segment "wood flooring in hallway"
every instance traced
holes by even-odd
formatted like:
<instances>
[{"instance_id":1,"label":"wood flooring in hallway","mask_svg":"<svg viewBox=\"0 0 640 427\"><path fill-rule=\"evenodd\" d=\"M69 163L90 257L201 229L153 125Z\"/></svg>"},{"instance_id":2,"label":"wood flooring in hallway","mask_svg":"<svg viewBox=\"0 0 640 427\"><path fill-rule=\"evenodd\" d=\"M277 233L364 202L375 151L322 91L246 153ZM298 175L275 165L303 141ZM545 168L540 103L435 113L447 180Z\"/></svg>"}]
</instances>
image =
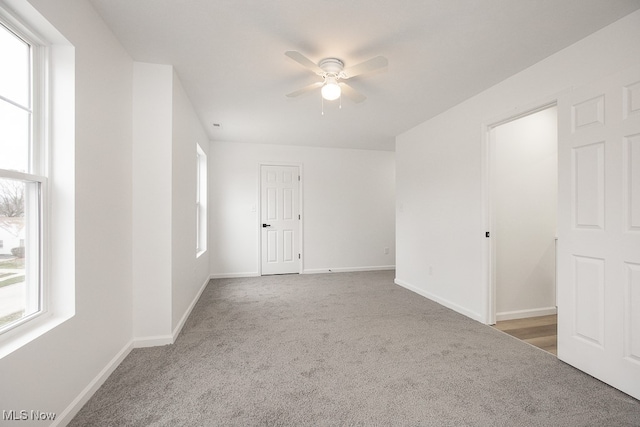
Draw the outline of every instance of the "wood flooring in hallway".
<instances>
[{"instance_id":1,"label":"wood flooring in hallway","mask_svg":"<svg viewBox=\"0 0 640 427\"><path fill-rule=\"evenodd\" d=\"M496 323L495 328L557 356L557 315L546 316L500 321Z\"/></svg>"}]
</instances>

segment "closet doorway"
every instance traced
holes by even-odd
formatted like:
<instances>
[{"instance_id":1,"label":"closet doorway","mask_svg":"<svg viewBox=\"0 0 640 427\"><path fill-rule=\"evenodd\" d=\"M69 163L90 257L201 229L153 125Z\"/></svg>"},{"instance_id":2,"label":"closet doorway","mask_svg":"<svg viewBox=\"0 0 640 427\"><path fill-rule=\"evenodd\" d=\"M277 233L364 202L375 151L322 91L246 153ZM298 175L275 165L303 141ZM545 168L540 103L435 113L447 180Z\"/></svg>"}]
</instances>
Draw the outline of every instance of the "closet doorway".
<instances>
[{"instance_id":1,"label":"closet doorway","mask_svg":"<svg viewBox=\"0 0 640 427\"><path fill-rule=\"evenodd\" d=\"M556 337L556 241L557 205L557 151L558 147L557 110L556 105L546 107L491 127L489 133L491 256L491 278L494 322L498 328L536 345L554 350Z\"/></svg>"}]
</instances>

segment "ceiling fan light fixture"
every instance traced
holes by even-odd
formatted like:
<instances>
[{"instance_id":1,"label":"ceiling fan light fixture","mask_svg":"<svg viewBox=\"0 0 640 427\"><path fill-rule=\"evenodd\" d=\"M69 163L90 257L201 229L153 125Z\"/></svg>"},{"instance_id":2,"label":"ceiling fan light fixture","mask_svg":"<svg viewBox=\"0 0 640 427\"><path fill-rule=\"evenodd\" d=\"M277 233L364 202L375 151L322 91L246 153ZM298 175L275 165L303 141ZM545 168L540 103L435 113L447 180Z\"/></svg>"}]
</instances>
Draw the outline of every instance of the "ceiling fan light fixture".
<instances>
[{"instance_id":1,"label":"ceiling fan light fixture","mask_svg":"<svg viewBox=\"0 0 640 427\"><path fill-rule=\"evenodd\" d=\"M328 77L325 83L322 87L321 91L322 97L326 100L330 101L335 100L339 98L341 94L341 89L337 82L336 78L330 78Z\"/></svg>"},{"instance_id":2,"label":"ceiling fan light fixture","mask_svg":"<svg viewBox=\"0 0 640 427\"><path fill-rule=\"evenodd\" d=\"M321 99L331 101L342 98L343 91L346 98L347 97L357 104L362 102L367 98L343 81L357 76L387 67L388 61L385 57L379 56L373 58L345 69L344 62L339 59L331 57L322 59L319 63L315 63L297 51L286 51L285 55L323 79L322 81L317 81L302 88L286 95L288 98L296 97L310 91L321 88Z\"/></svg>"}]
</instances>

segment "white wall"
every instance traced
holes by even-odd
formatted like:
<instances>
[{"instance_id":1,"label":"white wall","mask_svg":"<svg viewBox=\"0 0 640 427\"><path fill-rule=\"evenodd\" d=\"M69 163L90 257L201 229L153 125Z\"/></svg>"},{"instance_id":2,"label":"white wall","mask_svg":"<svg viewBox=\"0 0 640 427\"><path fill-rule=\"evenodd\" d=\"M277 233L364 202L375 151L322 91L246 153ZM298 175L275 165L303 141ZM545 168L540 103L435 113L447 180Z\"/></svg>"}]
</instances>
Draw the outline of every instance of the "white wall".
<instances>
[{"instance_id":1,"label":"white wall","mask_svg":"<svg viewBox=\"0 0 640 427\"><path fill-rule=\"evenodd\" d=\"M173 70L171 66L135 62L133 78L133 298L133 335L138 340L152 341L170 335L171 327L171 285L172 257L171 244L172 214L171 210L172 196L172 91Z\"/></svg>"},{"instance_id":2,"label":"white wall","mask_svg":"<svg viewBox=\"0 0 640 427\"><path fill-rule=\"evenodd\" d=\"M501 125L492 130L491 188L493 231L492 239L495 252L496 320L530 317L555 313L555 249L557 202L557 108L553 107Z\"/></svg>"},{"instance_id":3,"label":"white wall","mask_svg":"<svg viewBox=\"0 0 640 427\"><path fill-rule=\"evenodd\" d=\"M196 142L208 154L209 141L175 71L173 75L172 158L171 178L172 182L171 223L171 249L172 253L171 290L172 307L171 328L175 336L176 329L181 327L202 287L208 280L210 274L208 252L196 258Z\"/></svg>"},{"instance_id":4,"label":"white wall","mask_svg":"<svg viewBox=\"0 0 640 427\"><path fill-rule=\"evenodd\" d=\"M75 163L72 155L53 163L68 161L64 168L75 168L75 316L0 360L0 401L4 410L36 410L57 413L56 423L67 423L141 337L149 345L159 333L162 343L172 342L209 275L208 256L195 260L195 156L195 143L200 142L206 151L208 143L201 126L171 66L134 63L89 3L84 0L30 0L31 4L75 46L75 143ZM64 280L67 270L53 266L52 271L55 280ZM72 195L64 188L55 202L61 204ZM64 182L66 174L56 170L57 182ZM61 240L60 230L54 228L52 240ZM65 139L71 134L56 130ZM56 222L70 222L67 218L58 218Z\"/></svg>"},{"instance_id":5,"label":"white wall","mask_svg":"<svg viewBox=\"0 0 640 427\"><path fill-rule=\"evenodd\" d=\"M256 275L259 270L259 213L257 209L259 202L259 162L302 163L304 229L303 264L305 273L367 269L392 268L395 263L394 210L394 153L368 150L348 150L270 145L214 142L211 146L209 169L210 195L210 253L212 274L217 276ZM389 255L384 254L384 247L389 247Z\"/></svg>"},{"instance_id":6,"label":"white wall","mask_svg":"<svg viewBox=\"0 0 640 427\"><path fill-rule=\"evenodd\" d=\"M65 410L92 382L107 365L130 343L132 327L132 218L131 207L132 185L131 165L132 115L132 61L91 6L86 1L70 0L31 0L32 4L75 46L76 65L75 70L75 164L70 157L66 168L75 168L75 316L52 330L0 360L0 401L3 409L32 409L57 412L60 419ZM73 197L68 192L63 197Z\"/></svg>"},{"instance_id":7,"label":"white wall","mask_svg":"<svg viewBox=\"0 0 640 427\"><path fill-rule=\"evenodd\" d=\"M196 257L196 142L206 149L209 143L201 124L172 66L135 62L133 87L134 111L133 201L134 265L133 285L134 293L134 337L137 347L172 343L209 277L209 260L207 256Z\"/></svg>"},{"instance_id":8,"label":"white wall","mask_svg":"<svg viewBox=\"0 0 640 427\"><path fill-rule=\"evenodd\" d=\"M484 234L488 226L486 222L483 189L483 148L484 126L506 118L525 108L537 106L553 98L557 93L629 67L640 62L640 12L635 12L594 34L397 137L396 145L397 223L397 282L473 318L488 321L487 291L488 265L488 247Z\"/></svg>"}]
</instances>

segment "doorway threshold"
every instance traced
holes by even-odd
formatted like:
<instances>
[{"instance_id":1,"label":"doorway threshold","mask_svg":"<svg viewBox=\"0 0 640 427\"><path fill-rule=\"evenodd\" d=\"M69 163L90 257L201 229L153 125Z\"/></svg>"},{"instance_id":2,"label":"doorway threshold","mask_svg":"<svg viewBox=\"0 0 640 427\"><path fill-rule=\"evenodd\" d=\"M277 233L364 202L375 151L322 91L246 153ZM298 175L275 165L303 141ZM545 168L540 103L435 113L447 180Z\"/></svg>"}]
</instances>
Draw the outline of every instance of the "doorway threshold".
<instances>
[{"instance_id":1,"label":"doorway threshold","mask_svg":"<svg viewBox=\"0 0 640 427\"><path fill-rule=\"evenodd\" d=\"M512 336L550 353L557 356L557 314L545 316L499 321L494 327Z\"/></svg>"}]
</instances>

